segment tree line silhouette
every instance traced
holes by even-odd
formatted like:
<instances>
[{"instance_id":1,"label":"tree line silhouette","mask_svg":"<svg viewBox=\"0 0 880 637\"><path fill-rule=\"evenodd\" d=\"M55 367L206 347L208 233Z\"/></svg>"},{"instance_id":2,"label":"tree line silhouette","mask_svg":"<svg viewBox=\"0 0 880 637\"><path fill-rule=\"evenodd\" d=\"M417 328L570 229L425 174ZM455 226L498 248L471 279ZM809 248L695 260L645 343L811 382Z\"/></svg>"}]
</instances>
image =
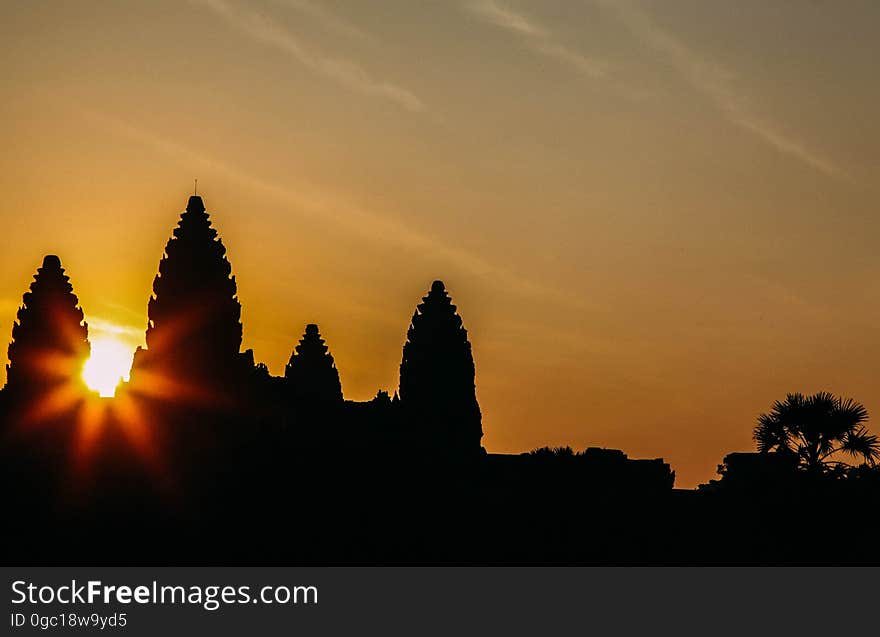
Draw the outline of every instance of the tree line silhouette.
<instances>
[{"instance_id":1,"label":"tree line silhouette","mask_svg":"<svg viewBox=\"0 0 880 637\"><path fill-rule=\"evenodd\" d=\"M754 434L758 453L727 455L716 479L696 490L674 490L674 472L662 459L632 460L622 451L591 447L579 453L568 447L543 448L519 455L490 454L482 446L481 411L476 397L474 356L464 324L442 281L434 281L413 314L403 346L398 390L364 402L346 401L334 359L316 324L308 324L280 378L242 348L241 307L226 250L199 196L192 196L164 250L148 304L145 346L135 352L129 381L120 386L113 401L101 401L84 386L80 372L89 354L88 325L58 256L46 255L18 311L8 352L7 384L0 394L2 483L7 561L74 562L308 562L329 563L498 562L877 561L851 542L859 527L850 521L832 527L808 514L833 502L841 513L880 501L880 442L866 429L867 412L861 404L822 393L811 396L792 394L759 418ZM835 549L819 555L808 551L818 540Z\"/></svg>"}]
</instances>

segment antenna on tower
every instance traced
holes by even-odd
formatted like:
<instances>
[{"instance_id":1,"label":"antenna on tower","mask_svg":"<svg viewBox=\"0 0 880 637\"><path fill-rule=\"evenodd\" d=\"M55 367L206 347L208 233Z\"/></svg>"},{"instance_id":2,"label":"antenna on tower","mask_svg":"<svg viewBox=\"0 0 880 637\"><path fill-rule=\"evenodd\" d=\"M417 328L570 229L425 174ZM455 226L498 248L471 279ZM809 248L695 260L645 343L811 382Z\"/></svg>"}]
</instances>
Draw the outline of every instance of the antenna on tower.
<instances>
[{"instance_id":1,"label":"antenna on tower","mask_svg":"<svg viewBox=\"0 0 880 637\"><path fill-rule=\"evenodd\" d=\"M194 182L194 195L197 195L197 193L198 179L195 179Z\"/></svg>"}]
</instances>

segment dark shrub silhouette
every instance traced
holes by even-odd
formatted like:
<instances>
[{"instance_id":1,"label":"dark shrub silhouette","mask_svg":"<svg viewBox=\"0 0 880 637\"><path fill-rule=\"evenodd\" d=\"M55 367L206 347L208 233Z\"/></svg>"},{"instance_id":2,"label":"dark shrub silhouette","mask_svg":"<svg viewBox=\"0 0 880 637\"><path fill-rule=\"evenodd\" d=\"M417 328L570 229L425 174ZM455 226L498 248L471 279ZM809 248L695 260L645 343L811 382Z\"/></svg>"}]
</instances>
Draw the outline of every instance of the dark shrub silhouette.
<instances>
[{"instance_id":1,"label":"dark shrub silhouette","mask_svg":"<svg viewBox=\"0 0 880 637\"><path fill-rule=\"evenodd\" d=\"M717 469L720 479L711 481L707 484L699 485L699 489L709 491L722 489L740 492L764 492L792 482L796 475L798 460L796 454L778 453L753 453L735 452L726 455Z\"/></svg>"},{"instance_id":2,"label":"dark shrub silhouette","mask_svg":"<svg viewBox=\"0 0 880 637\"><path fill-rule=\"evenodd\" d=\"M325 342L321 337L317 324L307 324L304 334L291 356L285 370L285 376L291 396L295 402L302 404L322 404L327 405L338 404L343 401L342 389L337 368Z\"/></svg>"},{"instance_id":3,"label":"dark shrub silhouette","mask_svg":"<svg viewBox=\"0 0 880 637\"><path fill-rule=\"evenodd\" d=\"M417 307L407 334L400 371L399 391L401 407L416 437L423 446L438 454L461 458L476 456L481 451L480 441L482 436L481 415L475 392L475 370L471 347L466 331L442 281L434 281L429 293Z\"/></svg>"},{"instance_id":4,"label":"dark shrub silhouette","mask_svg":"<svg viewBox=\"0 0 880 637\"><path fill-rule=\"evenodd\" d=\"M18 394L31 396L48 391L61 383L72 382L79 384L82 367L89 355L88 328L72 286L57 256L47 255L24 296L12 330L12 341L8 348L7 389L10 395Z\"/></svg>"},{"instance_id":5,"label":"dark shrub silhouette","mask_svg":"<svg viewBox=\"0 0 880 637\"><path fill-rule=\"evenodd\" d=\"M212 226L201 197L191 196L171 239L167 243L153 286L153 294L148 305L148 323L146 333L146 348L136 352L132 373L132 386L137 387L139 372L145 371L185 383L206 384L210 385L236 378L244 362L239 353L242 340L241 307L236 295L237 291L235 277L231 275L231 266L225 255L226 249Z\"/></svg>"},{"instance_id":6,"label":"dark shrub silhouette","mask_svg":"<svg viewBox=\"0 0 880 637\"><path fill-rule=\"evenodd\" d=\"M797 458L800 467L812 473L839 473L851 465L840 458L843 453L873 466L880 457L880 442L876 436L869 433L864 424L868 418L867 410L863 405L851 399L843 399L824 391L809 396L798 393L788 394L784 401L777 401L770 412L760 415L753 435L760 453L772 452Z\"/></svg>"},{"instance_id":7,"label":"dark shrub silhouette","mask_svg":"<svg viewBox=\"0 0 880 637\"><path fill-rule=\"evenodd\" d=\"M552 447L547 446L535 449L529 452L530 456L538 458L567 458L574 457L575 454L573 450L570 446L564 446Z\"/></svg>"},{"instance_id":8,"label":"dark shrub silhouette","mask_svg":"<svg viewBox=\"0 0 880 637\"><path fill-rule=\"evenodd\" d=\"M595 486L604 483L604 489L610 491L640 491L644 493L664 492L672 489L675 475L670 466L661 459L630 459L622 450L591 447L577 453L569 446L548 447L544 446L519 456L521 466L541 467L546 472L543 476L552 475L554 471L579 489ZM495 453L489 457L498 458Z\"/></svg>"}]
</instances>

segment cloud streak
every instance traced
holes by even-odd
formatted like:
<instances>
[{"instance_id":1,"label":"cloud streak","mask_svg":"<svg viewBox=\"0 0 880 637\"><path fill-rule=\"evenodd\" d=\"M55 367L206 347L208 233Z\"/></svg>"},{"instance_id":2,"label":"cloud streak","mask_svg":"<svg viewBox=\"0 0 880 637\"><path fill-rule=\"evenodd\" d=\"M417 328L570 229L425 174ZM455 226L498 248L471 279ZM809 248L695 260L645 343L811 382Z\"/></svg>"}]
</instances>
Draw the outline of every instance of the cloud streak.
<instances>
[{"instance_id":1,"label":"cloud streak","mask_svg":"<svg viewBox=\"0 0 880 637\"><path fill-rule=\"evenodd\" d=\"M128 139L203 172L209 171L239 183L251 189L285 202L301 215L316 218L333 225L340 231L364 237L373 241L412 251L425 257L438 259L475 276L487 277L509 290L529 298L539 298L546 302L554 302L572 308L595 307L595 304L570 295L569 291L560 289L544 280L533 278L488 260L477 254L446 243L396 220L358 205L342 195L301 182L282 185L267 181L241 170L235 166L198 152L171 139L157 135L129 122L106 113L88 108L77 108L80 115L118 136Z\"/></svg>"},{"instance_id":2,"label":"cloud streak","mask_svg":"<svg viewBox=\"0 0 880 637\"><path fill-rule=\"evenodd\" d=\"M799 140L781 131L777 125L756 113L745 95L738 91L733 81L734 75L727 69L706 59L680 39L656 23L647 12L629 2L617 0L593 0L600 6L617 17L633 36L666 57L680 75L684 77L692 86L706 96L731 123L752 134L779 152L795 159L815 170L832 177L849 178L835 163Z\"/></svg>"},{"instance_id":3,"label":"cloud streak","mask_svg":"<svg viewBox=\"0 0 880 637\"><path fill-rule=\"evenodd\" d=\"M143 327L139 328L125 325L96 316L88 317L87 315L86 320L89 326L90 332L98 332L104 334L109 334L129 339L139 343L143 341L144 331Z\"/></svg>"},{"instance_id":4,"label":"cloud streak","mask_svg":"<svg viewBox=\"0 0 880 637\"><path fill-rule=\"evenodd\" d=\"M277 2L317 21L327 30L352 39L368 42L373 42L376 38L351 22L340 17L325 7L310 0L274 0Z\"/></svg>"},{"instance_id":5,"label":"cloud streak","mask_svg":"<svg viewBox=\"0 0 880 637\"><path fill-rule=\"evenodd\" d=\"M598 79L607 75L607 63L588 57L554 39L551 31L537 21L500 4L494 0L475 0L464 5L469 11L485 22L519 37L535 52L568 66L584 76Z\"/></svg>"},{"instance_id":6,"label":"cloud streak","mask_svg":"<svg viewBox=\"0 0 880 637\"><path fill-rule=\"evenodd\" d=\"M194 3L207 8L230 25L254 40L282 51L313 72L331 79L352 91L389 100L408 110L416 112L425 110L425 105L415 94L404 88L393 83L374 78L363 68L351 60L329 56L307 47L290 31L276 21L257 12L224 0L190 0Z\"/></svg>"}]
</instances>

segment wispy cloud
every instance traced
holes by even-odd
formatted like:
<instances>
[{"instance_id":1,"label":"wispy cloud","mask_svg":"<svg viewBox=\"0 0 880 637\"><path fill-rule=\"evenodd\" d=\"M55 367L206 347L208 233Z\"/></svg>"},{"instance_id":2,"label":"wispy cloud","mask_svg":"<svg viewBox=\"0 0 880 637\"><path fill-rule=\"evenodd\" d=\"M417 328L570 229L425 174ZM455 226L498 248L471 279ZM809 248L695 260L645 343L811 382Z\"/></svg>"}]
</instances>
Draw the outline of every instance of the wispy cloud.
<instances>
[{"instance_id":1,"label":"wispy cloud","mask_svg":"<svg viewBox=\"0 0 880 637\"><path fill-rule=\"evenodd\" d=\"M357 25L333 12L326 7L311 0L275 0L275 2L293 9L317 21L327 30L352 39L371 42L376 39Z\"/></svg>"},{"instance_id":2,"label":"wispy cloud","mask_svg":"<svg viewBox=\"0 0 880 637\"><path fill-rule=\"evenodd\" d=\"M533 51L571 67L579 73L594 78L601 78L607 74L607 64L603 61L588 57L558 41L549 29L535 20L498 3L494 0L474 0L465 5L467 9L487 23L507 31L523 39Z\"/></svg>"},{"instance_id":3,"label":"wispy cloud","mask_svg":"<svg viewBox=\"0 0 880 637\"><path fill-rule=\"evenodd\" d=\"M98 332L104 334L109 334L120 337L124 337L137 342L142 342L145 329L142 327L138 328L127 325L122 325L118 323L95 316L87 316L86 319L88 323L90 332Z\"/></svg>"},{"instance_id":4,"label":"wispy cloud","mask_svg":"<svg viewBox=\"0 0 880 637\"><path fill-rule=\"evenodd\" d=\"M340 84L353 91L390 100L411 111L421 111L425 109L423 102L412 92L391 82L376 79L357 63L348 59L330 56L304 45L296 35L275 20L242 5L224 0L190 0L209 9L232 26L253 39L282 51L312 71L334 80Z\"/></svg>"},{"instance_id":5,"label":"wispy cloud","mask_svg":"<svg viewBox=\"0 0 880 637\"><path fill-rule=\"evenodd\" d=\"M849 178L835 163L803 142L780 130L779 126L756 112L747 96L735 85L735 75L727 69L705 58L679 38L656 23L648 13L639 7L624 0L593 0L599 5L617 17L632 35L666 57L676 70L681 75L696 89L708 97L714 105L730 122L754 135L773 148L826 175L845 178Z\"/></svg>"},{"instance_id":6,"label":"wispy cloud","mask_svg":"<svg viewBox=\"0 0 880 637\"><path fill-rule=\"evenodd\" d=\"M81 115L117 135L143 145L194 168L232 180L249 188L289 204L291 209L304 216L320 218L323 223L331 224L339 231L362 236L378 243L412 251L425 257L437 259L474 276L487 277L506 289L530 298L537 298L575 308L584 308L592 304L573 296L566 290L556 288L553 284L512 270L467 250L446 243L376 211L366 209L340 194L302 182L282 184L270 182L248 173L235 166L206 155L109 114L86 108L80 108Z\"/></svg>"}]
</instances>

